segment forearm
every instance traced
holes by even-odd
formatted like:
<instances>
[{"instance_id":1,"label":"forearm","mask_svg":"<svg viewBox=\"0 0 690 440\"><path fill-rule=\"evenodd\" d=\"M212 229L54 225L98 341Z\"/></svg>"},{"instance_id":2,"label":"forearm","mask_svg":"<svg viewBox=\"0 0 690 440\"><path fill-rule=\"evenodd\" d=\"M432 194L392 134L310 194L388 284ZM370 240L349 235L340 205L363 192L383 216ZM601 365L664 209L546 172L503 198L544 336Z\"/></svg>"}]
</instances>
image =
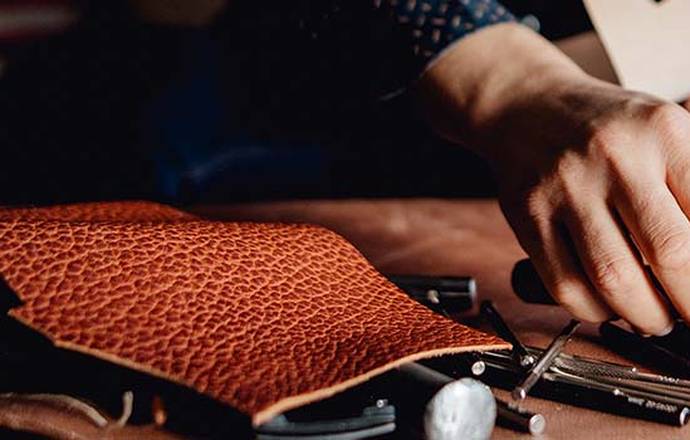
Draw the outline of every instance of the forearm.
<instances>
[{"instance_id":1,"label":"forearm","mask_svg":"<svg viewBox=\"0 0 690 440\"><path fill-rule=\"evenodd\" d=\"M452 141L464 144L482 154L488 154L493 135L489 132L495 120L503 117L511 108L533 100L547 90L560 87L565 84L588 81L589 77L572 61L549 42L525 27L517 24L503 24L489 27L465 38L447 50L421 78L418 90L423 111L436 131Z\"/></svg>"}]
</instances>

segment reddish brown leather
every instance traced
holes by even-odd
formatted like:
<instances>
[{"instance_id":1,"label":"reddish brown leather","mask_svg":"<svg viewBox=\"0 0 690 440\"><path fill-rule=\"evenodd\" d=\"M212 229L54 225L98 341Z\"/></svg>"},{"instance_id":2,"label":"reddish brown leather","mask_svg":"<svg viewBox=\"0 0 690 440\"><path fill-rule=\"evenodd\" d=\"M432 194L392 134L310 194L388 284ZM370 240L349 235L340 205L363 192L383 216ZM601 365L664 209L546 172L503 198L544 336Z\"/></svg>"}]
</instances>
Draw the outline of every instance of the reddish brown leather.
<instances>
[{"instance_id":1,"label":"reddish brown leather","mask_svg":"<svg viewBox=\"0 0 690 440\"><path fill-rule=\"evenodd\" d=\"M327 396L407 361L444 353L507 347L502 341L438 316L410 299L376 271L355 248L337 234L318 226L204 221L160 205L117 203L25 210L0 210L0 273L24 304L10 311L10 315L52 339L56 345L84 352L184 384L249 414L257 425L282 411Z\"/></svg>"}]
</instances>

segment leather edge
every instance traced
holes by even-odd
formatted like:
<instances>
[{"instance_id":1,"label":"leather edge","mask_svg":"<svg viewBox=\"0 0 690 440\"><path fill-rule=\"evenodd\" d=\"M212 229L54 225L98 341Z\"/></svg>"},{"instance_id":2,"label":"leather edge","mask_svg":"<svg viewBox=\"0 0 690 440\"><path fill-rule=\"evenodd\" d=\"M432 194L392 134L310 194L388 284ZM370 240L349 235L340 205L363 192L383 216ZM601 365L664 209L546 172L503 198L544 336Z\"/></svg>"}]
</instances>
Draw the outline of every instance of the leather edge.
<instances>
[{"instance_id":1,"label":"leather edge","mask_svg":"<svg viewBox=\"0 0 690 440\"><path fill-rule=\"evenodd\" d=\"M487 351L513 348L509 343L470 346L462 347L450 347L418 352L395 360L368 372L331 386L282 399L252 415L246 415L251 418L252 425L256 427L268 421L274 417L288 410L292 409L330 397L337 393L362 383L374 377L406 363L418 360L452 354L475 351ZM156 377L164 379L176 384L184 386L194 390L193 384L186 383L157 370L98 350L94 350L75 344L53 339L48 335L13 314L11 309L7 315L47 338L57 347L85 354ZM218 402L224 405L229 405L223 402ZM200 394L207 395L201 391Z\"/></svg>"},{"instance_id":2,"label":"leather edge","mask_svg":"<svg viewBox=\"0 0 690 440\"><path fill-rule=\"evenodd\" d=\"M188 388L200 394L207 395L196 390L192 384L181 381L158 370L102 351L91 349L81 345L54 339L46 333L38 329L14 314L12 309L6 314L23 325L36 332L49 340L56 348L65 349L75 352L84 354L124 367L162 379ZM224 405L229 405L223 402L217 401Z\"/></svg>"},{"instance_id":3,"label":"leather edge","mask_svg":"<svg viewBox=\"0 0 690 440\"><path fill-rule=\"evenodd\" d=\"M337 393L357 385L363 383L372 378L407 363L429 358L452 354L475 351L487 351L513 348L509 343L502 344L482 345L462 347L452 347L430 350L419 352L397 359L382 366L360 375L332 386L323 388L313 391L282 399L275 403L255 413L252 417L252 425L256 427L270 420L274 417L288 410L292 409L327 398Z\"/></svg>"}]
</instances>

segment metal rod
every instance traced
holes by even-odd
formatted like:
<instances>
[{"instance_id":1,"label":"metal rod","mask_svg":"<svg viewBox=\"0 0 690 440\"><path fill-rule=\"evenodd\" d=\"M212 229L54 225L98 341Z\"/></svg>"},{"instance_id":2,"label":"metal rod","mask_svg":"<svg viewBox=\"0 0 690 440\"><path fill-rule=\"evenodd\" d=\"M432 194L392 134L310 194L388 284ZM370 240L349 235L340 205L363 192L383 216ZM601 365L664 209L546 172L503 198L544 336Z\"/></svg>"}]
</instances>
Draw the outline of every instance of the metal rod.
<instances>
[{"instance_id":1,"label":"metal rod","mask_svg":"<svg viewBox=\"0 0 690 440\"><path fill-rule=\"evenodd\" d=\"M500 425L534 435L540 435L545 431L546 425L546 418L541 414L534 414L496 398L497 410L497 420Z\"/></svg>"},{"instance_id":2,"label":"metal rod","mask_svg":"<svg viewBox=\"0 0 690 440\"><path fill-rule=\"evenodd\" d=\"M511 395L514 400L521 400L525 399L530 390L540 378L551 366L554 360L560 353L569 340L580 325L580 321L572 320L551 343L544 353L533 367L522 382L512 391Z\"/></svg>"},{"instance_id":3,"label":"metal rod","mask_svg":"<svg viewBox=\"0 0 690 440\"><path fill-rule=\"evenodd\" d=\"M513 347L512 352L518 362L524 367L528 367L534 364L535 360L534 356L532 356L510 328L500 314L491 301L487 300L481 303L480 308L480 312L489 322L498 335L498 336L512 344Z\"/></svg>"},{"instance_id":4,"label":"metal rod","mask_svg":"<svg viewBox=\"0 0 690 440\"><path fill-rule=\"evenodd\" d=\"M547 424L544 415L532 413L509 404L495 398L497 406L497 422L503 426L535 435L542 434ZM451 377L428 367L413 362L400 366L399 370L404 373L431 386L439 388L456 380Z\"/></svg>"}]
</instances>

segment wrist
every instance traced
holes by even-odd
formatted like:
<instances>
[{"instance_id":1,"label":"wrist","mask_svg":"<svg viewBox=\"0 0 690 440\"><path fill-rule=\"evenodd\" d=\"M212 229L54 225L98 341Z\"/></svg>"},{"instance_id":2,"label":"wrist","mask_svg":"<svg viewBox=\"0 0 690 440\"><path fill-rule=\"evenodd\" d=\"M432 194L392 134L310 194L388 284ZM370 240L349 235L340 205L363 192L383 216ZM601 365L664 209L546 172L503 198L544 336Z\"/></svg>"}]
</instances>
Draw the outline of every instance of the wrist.
<instances>
[{"instance_id":1,"label":"wrist","mask_svg":"<svg viewBox=\"0 0 690 440\"><path fill-rule=\"evenodd\" d=\"M533 70L504 80L501 85L486 89L467 110L468 114L468 138L473 147L486 157L501 153L495 151L516 134L516 129L520 135L537 127L562 125L563 116L567 112L568 98L576 90L591 86L590 79L580 72L558 66L534 66Z\"/></svg>"},{"instance_id":2,"label":"wrist","mask_svg":"<svg viewBox=\"0 0 690 440\"><path fill-rule=\"evenodd\" d=\"M570 88L596 80L588 76L576 65L551 44L524 26L513 24L492 26L467 37L455 45L424 74L420 82L420 95L431 124L443 136L455 142L464 144L481 155L492 156L502 129L516 112L532 111L539 119L543 116L537 109L555 96Z\"/></svg>"}]
</instances>

